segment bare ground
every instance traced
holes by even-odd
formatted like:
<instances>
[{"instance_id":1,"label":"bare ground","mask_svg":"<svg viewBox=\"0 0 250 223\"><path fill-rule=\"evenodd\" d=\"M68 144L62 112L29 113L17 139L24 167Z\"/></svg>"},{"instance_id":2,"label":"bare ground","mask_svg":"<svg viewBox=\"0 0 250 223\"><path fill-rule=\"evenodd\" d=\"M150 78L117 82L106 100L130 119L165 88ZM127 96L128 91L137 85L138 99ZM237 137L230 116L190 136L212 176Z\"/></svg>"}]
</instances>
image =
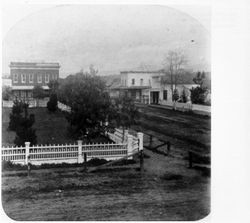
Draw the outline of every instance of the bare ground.
<instances>
[{"instance_id":1,"label":"bare ground","mask_svg":"<svg viewBox=\"0 0 250 223\"><path fill-rule=\"evenodd\" d=\"M195 220L203 218L209 213L210 193L210 178L202 176L202 172L187 168L187 164L184 160L167 157L147 151L150 158L146 159L144 165L146 171L142 173L133 169L123 171L109 170L104 172L90 173L83 173L82 168L78 168L39 170L34 170L30 177L26 177L26 173L22 171L10 171L2 173L2 199L3 207L7 215L13 219L18 220Z\"/></svg>"}]
</instances>

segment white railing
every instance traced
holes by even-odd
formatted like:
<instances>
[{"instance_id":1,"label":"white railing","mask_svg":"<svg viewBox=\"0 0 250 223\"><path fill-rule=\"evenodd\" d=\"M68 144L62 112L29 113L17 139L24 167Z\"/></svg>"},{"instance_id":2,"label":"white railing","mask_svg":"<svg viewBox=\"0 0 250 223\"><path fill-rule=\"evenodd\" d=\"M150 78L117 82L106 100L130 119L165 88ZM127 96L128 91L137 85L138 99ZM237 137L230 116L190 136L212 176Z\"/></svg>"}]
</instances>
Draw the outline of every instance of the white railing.
<instances>
[{"instance_id":1,"label":"white railing","mask_svg":"<svg viewBox=\"0 0 250 223\"><path fill-rule=\"evenodd\" d=\"M138 132L138 138L128 134L127 135L126 141L117 143L102 143L82 144L82 140L78 140L76 144L50 145L38 145L30 146L29 142L25 142L25 147L2 147L2 160L7 161L12 161L13 163L26 164L30 163L32 164L39 165L45 163L82 163L84 155L86 155L87 161L93 158L96 158L110 160L119 159L131 154L135 152L143 149L143 134Z\"/></svg>"},{"instance_id":2,"label":"white railing","mask_svg":"<svg viewBox=\"0 0 250 223\"><path fill-rule=\"evenodd\" d=\"M2 102L2 106L5 107L12 108L14 103L12 102L14 101L7 101L3 100Z\"/></svg>"},{"instance_id":3,"label":"white railing","mask_svg":"<svg viewBox=\"0 0 250 223\"><path fill-rule=\"evenodd\" d=\"M71 112L71 108L68 106L58 101L58 108L63 111L70 112Z\"/></svg>"},{"instance_id":4,"label":"white railing","mask_svg":"<svg viewBox=\"0 0 250 223\"><path fill-rule=\"evenodd\" d=\"M29 104L29 108L40 107L47 107L47 102L49 101L48 97L47 99L41 99L37 100L33 99L26 100L25 102ZM12 108L14 104L14 102L12 101L7 101L3 100L2 102L2 106L5 107Z\"/></svg>"},{"instance_id":5,"label":"white railing","mask_svg":"<svg viewBox=\"0 0 250 223\"><path fill-rule=\"evenodd\" d=\"M116 143L120 143L126 140L128 138L126 138L128 134L128 131L126 130L124 130L124 134L122 129L120 129L116 128L114 133L108 133L108 137L113 141Z\"/></svg>"}]
</instances>

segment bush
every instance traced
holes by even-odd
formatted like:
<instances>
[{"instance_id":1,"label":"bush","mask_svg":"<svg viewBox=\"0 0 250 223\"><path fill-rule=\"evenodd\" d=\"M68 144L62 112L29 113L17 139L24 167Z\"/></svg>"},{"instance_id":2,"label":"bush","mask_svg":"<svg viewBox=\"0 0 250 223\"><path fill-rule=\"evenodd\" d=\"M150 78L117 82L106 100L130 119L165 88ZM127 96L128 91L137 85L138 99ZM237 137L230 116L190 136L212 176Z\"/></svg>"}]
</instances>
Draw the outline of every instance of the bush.
<instances>
[{"instance_id":1,"label":"bush","mask_svg":"<svg viewBox=\"0 0 250 223\"><path fill-rule=\"evenodd\" d=\"M9 116L10 120L9 124L8 129L14 131L17 129L21 122L22 118L23 109L24 107L23 108L23 103L19 101L14 101L14 104L12 108L12 111Z\"/></svg>"},{"instance_id":2,"label":"bush","mask_svg":"<svg viewBox=\"0 0 250 223\"><path fill-rule=\"evenodd\" d=\"M36 144L37 142L36 130L35 130L30 127L28 127L20 126L16 131L16 136L14 141L15 145L20 146L25 146L25 142L30 142L30 144L31 146Z\"/></svg>"},{"instance_id":3,"label":"bush","mask_svg":"<svg viewBox=\"0 0 250 223\"><path fill-rule=\"evenodd\" d=\"M57 106L58 101L57 99L57 95L54 93L50 95L50 99L47 104L47 108L50 112L54 112L56 111L58 107Z\"/></svg>"},{"instance_id":4,"label":"bush","mask_svg":"<svg viewBox=\"0 0 250 223\"><path fill-rule=\"evenodd\" d=\"M174 89L173 96L173 101L177 101L179 98L179 94L178 89Z\"/></svg>"},{"instance_id":5,"label":"bush","mask_svg":"<svg viewBox=\"0 0 250 223\"><path fill-rule=\"evenodd\" d=\"M193 104L205 104L207 89L205 88L199 87L195 87L197 88L193 88L189 91L191 91L191 100Z\"/></svg>"},{"instance_id":6,"label":"bush","mask_svg":"<svg viewBox=\"0 0 250 223\"><path fill-rule=\"evenodd\" d=\"M9 124L8 129L16 132L16 136L14 141L15 145L20 146L24 146L26 142L30 142L32 146L33 145L37 143L36 138L35 130L31 128L35 121L35 117L33 113L28 118L28 107L29 105L20 101L14 101L14 106L13 104L12 112L10 115L10 120Z\"/></svg>"}]
</instances>

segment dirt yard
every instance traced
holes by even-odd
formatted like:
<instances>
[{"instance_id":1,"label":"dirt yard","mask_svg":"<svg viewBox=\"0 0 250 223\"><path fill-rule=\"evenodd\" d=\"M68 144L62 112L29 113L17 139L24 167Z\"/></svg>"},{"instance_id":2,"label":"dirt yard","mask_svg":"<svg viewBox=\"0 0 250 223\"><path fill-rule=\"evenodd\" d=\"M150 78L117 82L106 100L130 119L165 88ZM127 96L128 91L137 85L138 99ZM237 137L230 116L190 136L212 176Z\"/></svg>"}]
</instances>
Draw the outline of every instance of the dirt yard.
<instances>
[{"instance_id":1,"label":"dirt yard","mask_svg":"<svg viewBox=\"0 0 250 223\"><path fill-rule=\"evenodd\" d=\"M204 217L210 212L210 178L205 176L199 171L187 168L187 162L181 159L159 155L150 151L146 151L147 155L151 157L144 160L145 171L142 173L135 169L123 170L110 170L93 173L84 173L82 167L74 168L70 168L34 170L28 178L25 171L8 171L2 173L2 202L4 210L9 217L15 220L110 220L196 220Z\"/></svg>"}]
</instances>

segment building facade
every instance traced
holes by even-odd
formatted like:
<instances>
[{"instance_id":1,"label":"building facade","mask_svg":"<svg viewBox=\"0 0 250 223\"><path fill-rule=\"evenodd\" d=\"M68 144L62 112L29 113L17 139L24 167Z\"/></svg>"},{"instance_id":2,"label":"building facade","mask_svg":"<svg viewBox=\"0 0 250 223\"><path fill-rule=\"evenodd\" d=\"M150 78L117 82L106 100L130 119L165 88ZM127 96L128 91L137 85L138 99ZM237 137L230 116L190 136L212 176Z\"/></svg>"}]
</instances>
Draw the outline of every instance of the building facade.
<instances>
[{"instance_id":1,"label":"building facade","mask_svg":"<svg viewBox=\"0 0 250 223\"><path fill-rule=\"evenodd\" d=\"M135 101L146 104L167 104L167 102L172 102L172 97L171 84L162 83L162 77L166 74L162 71L122 71L120 74L120 85L112 88L111 91L111 97L118 97L125 94L130 97L132 97ZM180 85L174 86L180 94L184 90L188 97L190 93L189 89L198 85L193 84L178 84Z\"/></svg>"},{"instance_id":2,"label":"building facade","mask_svg":"<svg viewBox=\"0 0 250 223\"><path fill-rule=\"evenodd\" d=\"M59 70L60 66L59 63L47 63L25 62L11 62L9 66L10 66L10 74L12 82L12 90L13 96L14 98L23 99L29 99L33 98L33 90L36 85L41 86L44 90L46 92L50 91L48 85L50 81L54 80L58 80L59 76Z\"/></svg>"}]
</instances>

